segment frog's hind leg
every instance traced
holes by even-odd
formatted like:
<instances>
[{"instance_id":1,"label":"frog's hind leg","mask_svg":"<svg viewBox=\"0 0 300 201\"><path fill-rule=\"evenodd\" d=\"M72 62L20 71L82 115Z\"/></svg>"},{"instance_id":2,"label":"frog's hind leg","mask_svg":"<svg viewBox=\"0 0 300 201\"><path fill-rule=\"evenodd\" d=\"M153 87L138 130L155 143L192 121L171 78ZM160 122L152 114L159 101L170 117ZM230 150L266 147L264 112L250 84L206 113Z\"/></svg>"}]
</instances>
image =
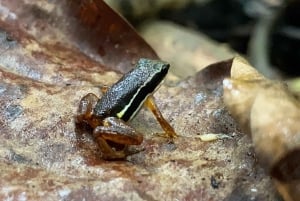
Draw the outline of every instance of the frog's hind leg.
<instances>
[{"instance_id":1,"label":"frog's hind leg","mask_svg":"<svg viewBox=\"0 0 300 201\"><path fill-rule=\"evenodd\" d=\"M141 144L143 140L143 136L131 127L127 125L124 121L115 117L109 117L103 120L103 126L99 126L94 129L93 135L96 140L98 143L104 158L109 160L120 159L124 158L128 155L132 154L133 153L128 153L127 154L126 149L128 145L137 145ZM119 151L119 150L114 149L109 142L125 147L124 149Z\"/></svg>"},{"instance_id":2,"label":"frog's hind leg","mask_svg":"<svg viewBox=\"0 0 300 201\"><path fill-rule=\"evenodd\" d=\"M97 142L101 151L102 155L102 158L106 160L112 160L123 159L128 155L125 151L125 149L118 151L117 151L110 146L104 138L98 137L97 140Z\"/></svg>"}]
</instances>

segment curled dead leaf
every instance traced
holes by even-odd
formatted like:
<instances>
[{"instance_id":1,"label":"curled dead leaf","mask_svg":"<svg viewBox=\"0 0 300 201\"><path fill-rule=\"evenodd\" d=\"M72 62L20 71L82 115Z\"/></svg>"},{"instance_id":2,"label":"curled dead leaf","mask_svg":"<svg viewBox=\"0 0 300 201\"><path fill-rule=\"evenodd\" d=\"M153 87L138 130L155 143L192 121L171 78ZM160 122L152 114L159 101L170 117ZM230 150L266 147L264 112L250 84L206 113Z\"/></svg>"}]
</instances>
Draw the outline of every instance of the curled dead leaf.
<instances>
[{"instance_id":1,"label":"curled dead leaf","mask_svg":"<svg viewBox=\"0 0 300 201\"><path fill-rule=\"evenodd\" d=\"M300 196L300 123L300 102L296 95L291 92L285 83L278 81L274 81L266 79L247 63L236 57L233 61L231 71L231 78L223 80L224 94L224 102L231 113L240 124L243 130L251 135L255 148L256 152L259 157L261 163L277 181L279 191L281 192L285 199L290 201L297 200Z\"/></svg>"}]
</instances>

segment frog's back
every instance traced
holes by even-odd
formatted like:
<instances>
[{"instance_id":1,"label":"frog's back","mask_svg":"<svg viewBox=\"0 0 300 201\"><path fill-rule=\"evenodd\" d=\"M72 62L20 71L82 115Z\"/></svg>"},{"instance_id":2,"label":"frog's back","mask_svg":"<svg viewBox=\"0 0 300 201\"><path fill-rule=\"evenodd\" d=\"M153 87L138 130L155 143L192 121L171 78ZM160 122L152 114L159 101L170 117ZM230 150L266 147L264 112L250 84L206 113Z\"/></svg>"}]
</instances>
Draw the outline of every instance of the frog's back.
<instances>
[{"instance_id":1,"label":"frog's back","mask_svg":"<svg viewBox=\"0 0 300 201\"><path fill-rule=\"evenodd\" d=\"M108 90L98 102L94 110L94 114L101 117L105 117L114 116L127 121L133 117L140 108L143 103L146 99L148 95L152 94L154 91L164 78L168 72L169 64L164 63L164 62L146 59L140 59L135 68L128 73L123 76L118 82L111 86Z\"/></svg>"}]
</instances>

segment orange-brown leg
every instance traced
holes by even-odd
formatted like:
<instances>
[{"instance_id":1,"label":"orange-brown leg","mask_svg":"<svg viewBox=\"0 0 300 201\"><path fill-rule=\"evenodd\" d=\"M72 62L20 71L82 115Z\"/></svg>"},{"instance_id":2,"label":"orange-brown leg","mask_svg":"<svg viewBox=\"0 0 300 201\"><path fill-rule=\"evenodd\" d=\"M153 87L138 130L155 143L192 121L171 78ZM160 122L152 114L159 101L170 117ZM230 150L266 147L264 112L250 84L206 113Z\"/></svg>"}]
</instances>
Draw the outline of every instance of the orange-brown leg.
<instances>
[{"instance_id":1,"label":"orange-brown leg","mask_svg":"<svg viewBox=\"0 0 300 201\"><path fill-rule=\"evenodd\" d=\"M97 96L91 93L89 93L81 99L77 113L76 123L80 123L84 122L89 124L90 126L94 128L97 126L102 124L103 123L98 120L93 118L93 110L98 100L99 100Z\"/></svg>"},{"instance_id":2,"label":"orange-brown leg","mask_svg":"<svg viewBox=\"0 0 300 201\"><path fill-rule=\"evenodd\" d=\"M99 137L96 139L102 154L102 158L106 160L111 160L124 159L128 154L124 151L126 150L117 151L113 149L112 148L107 142L106 140L100 137Z\"/></svg>"},{"instance_id":3,"label":"orange-brown leg","mask_svg":"<svg viewBox=\"0 0 300 201\"><path fill-rule=\"evenodd\" d=\"M153 97L154 96L149 96L146 100L144 104L154 115L164 131L165 131L166 136L170 138L176 138L177 136L177 135L173 128L165 119L162 115L157 106Z\"/></svg>"},{"instance_id":4,"label":"orange-brown leg","mask_svg":"<svg viewBox=\"0 0 300 201\"><path fill-rule=\"evenodd\" d=\"M94 129L93 135L94 137L97 141L103 155L101 156L105 159L109 159L111 160L116 159L120 159L124 158L128 155L133 154L131 153L126 153L126 149L127 145L137 145L141 144L143 140L143 136L131 127L127 125L124 121L115 117L109 117L103 120L103 126L99 126ZM108 141L109 141L121 146L126 147L122 150L118 151L112 148L107 142Z\"/></svg>"}]
</instances>

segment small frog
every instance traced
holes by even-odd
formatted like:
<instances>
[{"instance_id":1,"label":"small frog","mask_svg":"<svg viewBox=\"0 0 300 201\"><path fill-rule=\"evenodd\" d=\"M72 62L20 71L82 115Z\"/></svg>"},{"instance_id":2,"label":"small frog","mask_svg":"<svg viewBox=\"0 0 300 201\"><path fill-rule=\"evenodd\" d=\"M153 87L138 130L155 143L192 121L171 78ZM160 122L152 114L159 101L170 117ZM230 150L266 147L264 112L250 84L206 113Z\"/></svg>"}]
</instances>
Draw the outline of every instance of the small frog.
<instances>
[{"instance_id":1,"label":"small frog","mask_svg":"<svg viewBox=\"0 0 300 201\"><path fill-rule=\"evenodd\" d=\"M119 81L104 91L105 92L101 99L91 93L88 94L81 99L78 111L77 119L77 123L86 123L93 128L93 136L96 142L97 142L102 153L102 158L109 160L122 159L129 155L126 151L128 145L138 145L142 143L143 139L143 135L125 123L133 118L143 105L150 109L160 124L168 138L175 138L177 135L174 130L164 118L156 105L152 95L162 82L167 74L169 68L169 64L158 60L152 60L143 58L139 60L134 68L123 76Z\"/></svg>"}]
</instances>

